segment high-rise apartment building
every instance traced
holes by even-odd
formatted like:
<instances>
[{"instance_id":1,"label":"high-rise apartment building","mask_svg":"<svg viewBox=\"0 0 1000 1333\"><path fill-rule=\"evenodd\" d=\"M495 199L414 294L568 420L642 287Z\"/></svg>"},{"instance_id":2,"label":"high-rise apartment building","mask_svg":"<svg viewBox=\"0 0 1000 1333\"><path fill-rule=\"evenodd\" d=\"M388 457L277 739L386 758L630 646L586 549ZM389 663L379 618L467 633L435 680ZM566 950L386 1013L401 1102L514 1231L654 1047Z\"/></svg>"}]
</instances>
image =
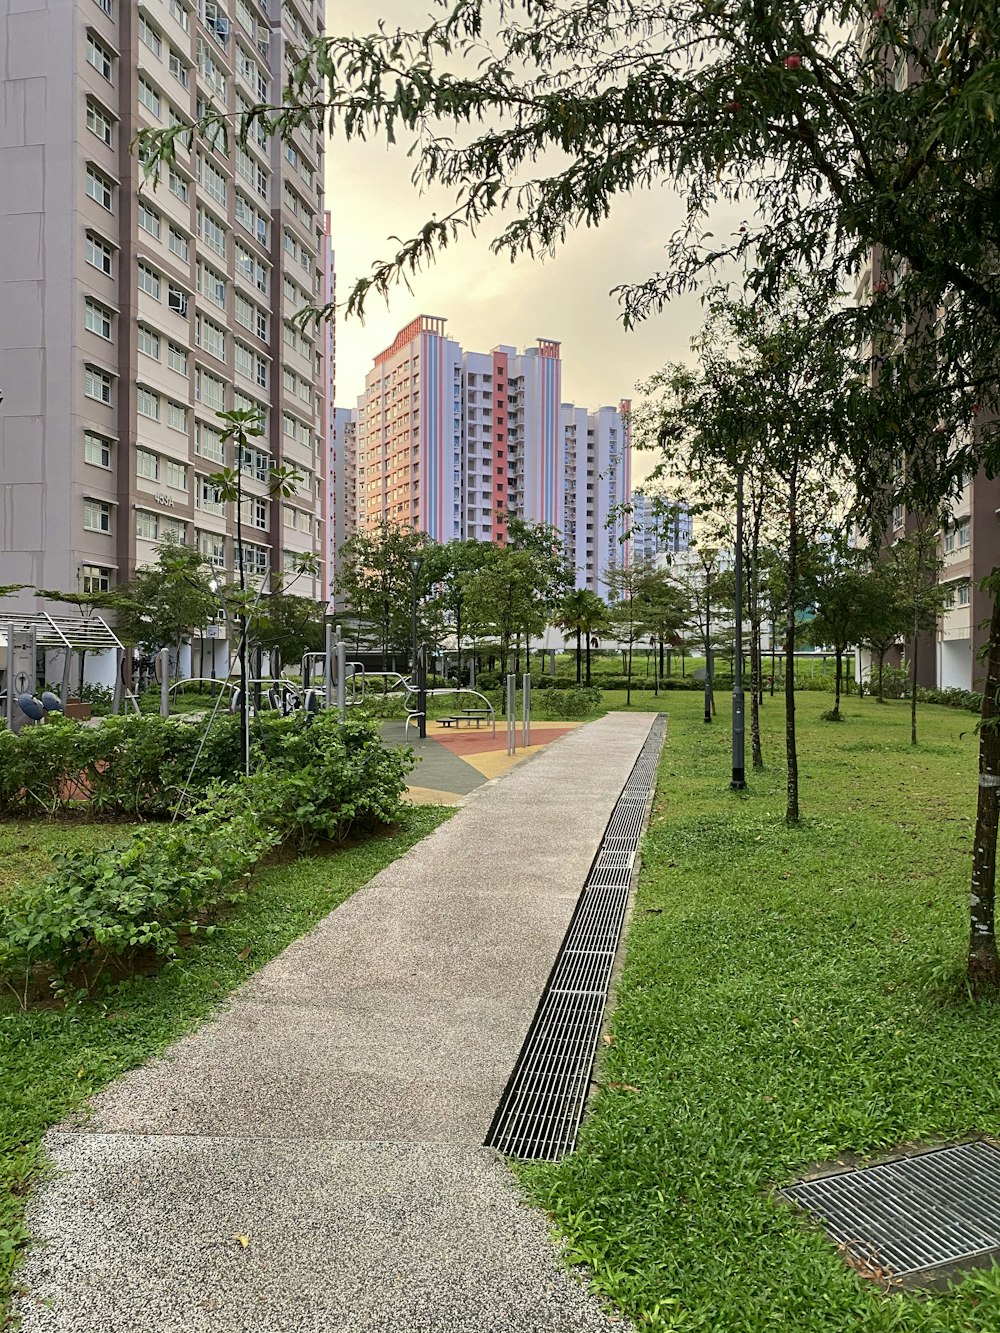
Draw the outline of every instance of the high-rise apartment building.
<instances>
[{"instance_id":1,"label":"high-rise apartment building","mask_svg":"<svg viewBox=\"0 0 1000 1333\"><path fill-rule=\"evenodd\" d=\"M139 130L189 123L210 107L233 114L278 97L289 50L323 30L323 4L306 0L40 0L5 13L6 126L0 160L3 272L0 290L0 351L3 379L0 541L5 581L76 591L106 589L155 557L157 543L171 537L197 546L220 571L235 569L235 515L207 478L224 466L242 466L244 556L250 575L277 574L324 552L323 492L325 399L323 339L294 325L293 316L322 295L324 277L323 146L319 137L302 128L285 144L254 130L247 143L175 139L176 159L150 182L130 144ZM240 460L225 448L218 410L258 411L265 433ZM280 500L268 491L271 466L295 466L302 479L294 496ZM294 592L321 597L322 575L296 577Z\"/></svg>"},{"instance_id":2,"label":"high-rise apartment building","mask_svg":"<svg viewBox=\"0 0 1000 1333\"><path fill-rule=\"evenodd\" d=\"M693 521L690 511L683 502L670 502L666 512L659 512L654 498L636 490L632 495L631 536L635 559L653 560L659 556L668 557L679 554L689 548L693 534Z\"/></svg>"},{"instance_id":3,"label":"high-rise apartment building","mask_svg":"<svg viewBox=\"0 0 1000 1333\"><path fill-rule=\"evenodd\" d=\"M424 531L440 542L456 539L506 542L508 515L555 526L563 535L567 552L577 567L579 586L598 588L604 570L627 557L627 548L620 540L625 524L608 527L608 519L629 496L631 472L628 403L591 414L561 402L562 368L559 343L545 338L523 352L502 344L485 353L466 351L445 333L445 319L421 316L403 329L392 345L376 358L359 401L357 421L357 523L361 528L385 520Z\"/></svg>"}]
</instances>

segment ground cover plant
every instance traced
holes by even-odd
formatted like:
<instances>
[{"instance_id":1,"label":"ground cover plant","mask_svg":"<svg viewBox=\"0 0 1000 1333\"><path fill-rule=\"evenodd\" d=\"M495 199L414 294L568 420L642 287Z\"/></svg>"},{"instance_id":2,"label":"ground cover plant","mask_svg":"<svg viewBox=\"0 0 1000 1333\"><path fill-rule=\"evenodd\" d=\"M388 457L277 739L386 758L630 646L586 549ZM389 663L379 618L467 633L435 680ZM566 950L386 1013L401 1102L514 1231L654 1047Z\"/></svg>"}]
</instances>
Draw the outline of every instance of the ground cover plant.
<instances>
[{"instance_id":1,"label":"ground cover plant","mask_svg":"<svg viewBox=\"0 0 1000 1333\"><path fill-rule=\"evenodd\" d=\"M44 1164L40 1143L43 1133L118 1075L157 1053L204 1018L246 978L452 813L439 807L411 808L396 829L334 851L283 859L258 871L246 897L221 917L214 933L175 965L102 992L100 997L68 1007L54 1003L20 1012L13 997L0 998L0 1325L16 1272L13 1264L25 1238L22 1217L26 1195ZM0 853L10 857L0 889L0 899L8 882L49 870L54 853L69 844L97 851L128 834L119 826L19 822L0 822Z\"/></svg>"},{"instance_id":2,"label":"ground cover plant","mask_svg":"<svg viewBox=\"0 0 1000 1333\"><path fill-rule=\"evenodd\" d=\"M765 768L740 795L729 791L728 709L707 727L698 697L679 693L661 702L671 719L611 1034L597 1073L601 1086L577 1153L558 1166L519 1167L534 1199L552 1212L569 1242L570 1259L591 1265L598 1289L620 1302L641 1328L728 1333L839 1333L849 1328L898 1333L985 1333L1000 1326L1000 1271L967 1278L953 1292L925 1297L885 1293L853 1272L816 1228L770 1198L770 1191L814 1164L848 1154L877 1155L892 1147L1000 1132L1000 1004L969 1002L965 989L968 878L975 810L975 721L952 708L923 707L920 745L910 747L907 703L844 698L841 727L820 720L827 701L817 693L799 698L802 825L785 826L780 699L763 707Z\"/></svg>"}]
</instances>

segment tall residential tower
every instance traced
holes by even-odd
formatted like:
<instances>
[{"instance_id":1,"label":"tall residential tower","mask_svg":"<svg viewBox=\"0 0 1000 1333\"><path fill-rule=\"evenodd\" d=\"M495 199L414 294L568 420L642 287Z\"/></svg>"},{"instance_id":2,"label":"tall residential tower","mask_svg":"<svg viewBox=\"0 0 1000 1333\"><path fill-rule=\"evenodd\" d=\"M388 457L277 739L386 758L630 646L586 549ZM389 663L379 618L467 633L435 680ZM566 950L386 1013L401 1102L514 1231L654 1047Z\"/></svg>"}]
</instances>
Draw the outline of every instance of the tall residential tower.
<instances>
[{"instance_id":1,"label":"tall residential tower","mask_svg":"<svg viewBox=\"0 0 1000 1333\"><path fill-rule=\"evenodd\" d=\"M176 160L148 182L131 144L138 130L189 123L209 107L235 114L278 96L290 48L323 31L323 5L305 0L35 0L5 12L6 123L0 157L0 250L4 257L0 295L0 450L0 544L4 581L83 592L108 588L154 558L157 543L168 537L197 545L213 566L233 570L235 515L206 478L224 465L242 465L244 556L252 575L291 569L303 555L323 554L324 381L322 340L296 327L292 317L323 292L323 142L303 128L286 144L254 132L247 143L176 139ZM224 447L218 410L259 411L265 434L239 461ZM268 485L271 465L293 465L303 476L296 495L272 499ZM294 591L320 597L321 575L298 577Z\"/></svg>"}]
</instances>

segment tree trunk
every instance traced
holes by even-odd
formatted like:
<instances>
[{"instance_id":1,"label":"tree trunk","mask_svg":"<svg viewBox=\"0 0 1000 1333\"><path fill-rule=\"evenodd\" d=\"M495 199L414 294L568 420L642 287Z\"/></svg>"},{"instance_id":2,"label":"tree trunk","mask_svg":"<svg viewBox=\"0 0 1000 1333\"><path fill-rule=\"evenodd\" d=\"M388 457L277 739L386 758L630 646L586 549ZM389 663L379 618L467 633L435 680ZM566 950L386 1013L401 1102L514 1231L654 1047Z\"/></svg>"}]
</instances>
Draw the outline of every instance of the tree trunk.
<instances>
[{"instance_id":1,"label":"tree trunk","mask_svg":"<svg viewBox=\"0 0 1000 1333\"><path fill-rule=\"evenodd\" d=\"M884 652L878 653L878 685L877 696L879 704L884 703L884 689L883 682L884 660Z\"/></svg>"},{"instance_id":2,"label":"tree trunk","mask_svg":"<svg viewBox=\"0 0 1000 1333\"><path fill-rule=\"evenodd\" d=\"M917 746L917 677L918 655L918 632L917 617L915 612L912 648L912 676L910 689L911 746Z\"/></svg>"},{"instance_id":3,"label":"tree trunk","mask_svg":"<svg viewBox=\"0 0 1000 1333\"><path fill-rule=\"evenodd\" d=\"M998 692L1000 688L1000 595L995 587L989 634L989 649L980 724L979 779L970 902L970 935L968 961L968 979L975 998L994 995L1000 985L1000 976L994 923L996 858L1000 796L1000 717L998 713Z\"/></svg>"},{"instance_id":4,"label":"tree trunk","mask_svg":"<svg viewBox=\"0 0 1000 1333\"><path fill-rule=\"evenodd\" d=\"M630 705L632 668L632 643L630 639L627 652L627 672L626 676L627 684L627 706Z\"/></svg>"},{"instance_id":5,"label":"tree trunk","mask_svg":"<svg viewBox=\"0 0 1000 1333\"><path fill-rule=\"evenodd\" d=\"M457 651L456 678L458 685L462 685L462 626L461 603L460 600L456 607L456 639Z\"/></svg>"},{"instance_id":6,"label":"tree trunk","mask_svg":"<svg viewBox=\"0 0 1000 1333\"><path fill-rule=\"evenodd\" d=\"M589 688L591 684L591 635L588 629L586 636L586 684Z\"/></svg>"},{"instance_id":7,"label":"tree trunk","mask_svg":"<svg viewBox=\"0 0 1000 1333\"><path fill-rule=\"evenodd\" d=\"M705 683L704 706L704 723L711 723L713 711L711 645L711 614L710 593L708 583L706 578L705 599Z\"/></svg>"},{"instance_id":8,"label":"tree trunk","mask_svg":"<svg viewBox=\"0 0 1000 1333\"><path fill-rule=\"evenodd\" d=\"M751 736L752 768L758 771L764 768L762 753L760 726L761 661L760 648L760 622L751 620Z\"/></svg>"},{"instance_id":9,"label":"tree trunk","mask_svg":"<svg viewBox=\"0 0 1000 1333\"><path fill-rule=\"evenodd\" d=\"M793 468L790 483L789 506L789 552L787 569L788 577L785 634L785 709L787 778L786 821L788 825L797 825L800 819L796 737L795 694L795 617L796 605L798 525L797 518L797 478Z\"/></svg>"},{"instance_id":10,"label":"tree trunk","mask_svg":"<svg viewBox=\"0 0 1000 1333\"><path fill-rule=\"evenodd\" d=\"M582 654L581 629L578 625L576 628L576 682L579 686L581 682Z\"/></svg>"},{"instance_id":11,"label":"tree trunk","mask_svg":"<svg viewBox=\"0 0 1000 1333\"><path fill-rule=\"evenodd\" d=\"M835 657L836 662L835 671L835 703L833 711L833 716L836 720L840 720L840 706L842 679L842 656L841 649L837 646Z\"/></svg>"}]
</instances>

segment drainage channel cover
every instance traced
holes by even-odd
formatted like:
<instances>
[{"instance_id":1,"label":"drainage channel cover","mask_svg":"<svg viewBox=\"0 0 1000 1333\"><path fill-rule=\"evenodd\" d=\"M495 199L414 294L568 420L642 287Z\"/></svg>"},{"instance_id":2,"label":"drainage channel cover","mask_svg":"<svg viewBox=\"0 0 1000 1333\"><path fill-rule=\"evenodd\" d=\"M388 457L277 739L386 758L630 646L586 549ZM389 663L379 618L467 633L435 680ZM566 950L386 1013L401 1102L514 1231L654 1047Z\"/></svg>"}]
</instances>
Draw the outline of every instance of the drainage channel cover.
<instances>
[{"instance_id":1,"label":"drainage channel cover","mask_svg":"<svg viewBox=\"0 0 1000 1333\"><path fill-rule=\"evenodd\" d=\"M616 954L626 915L631 879L665 725L657 718L613 812L524 1045L485 1142L487 1146L518 1158L553 1161L572 1151L584 1110Z\"/></svg>"},{"instance_id":2,"label":"drainage channel cover","mask_svg":"<svg viewBox=\"0 0 1000 1333\"><path fill-rule=\"evenodd\" d=\"M778 1192L781 1196L815 1214L829 1235L871 1276L889 1279L915 1279L953 1265L971 1264L1000 1248L1000 1150L988 1143L973 1142L797 1183Z\"/></svg>"}]
</instances>

